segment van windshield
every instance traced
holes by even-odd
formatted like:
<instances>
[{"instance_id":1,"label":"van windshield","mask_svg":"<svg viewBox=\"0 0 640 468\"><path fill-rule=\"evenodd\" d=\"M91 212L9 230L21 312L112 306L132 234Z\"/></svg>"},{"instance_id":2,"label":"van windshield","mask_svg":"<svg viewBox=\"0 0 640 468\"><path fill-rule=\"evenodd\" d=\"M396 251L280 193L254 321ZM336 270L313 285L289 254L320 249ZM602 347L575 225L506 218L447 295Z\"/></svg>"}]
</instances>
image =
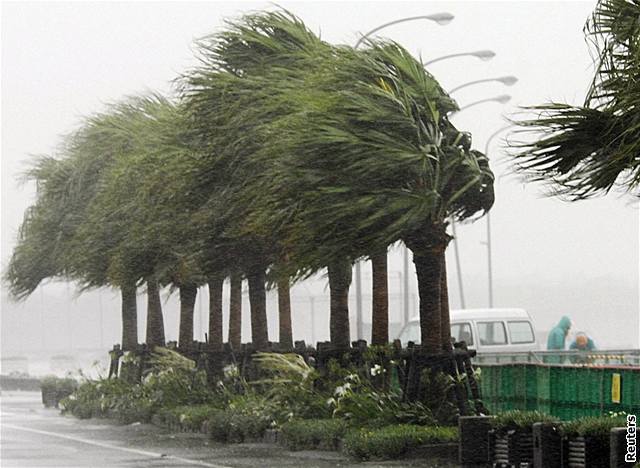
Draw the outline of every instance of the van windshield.
<instances>
[{"instance_id":1,"label":"van windshield","mask_svg":"<svg viewBox=\"0 0 640 468\"><path fill-rule=\"evenodd\" d=\"M416 321L412 322L409 322L404 328L398 337L403 345L406 346L408 342L412 341L417 344L421 343L420 342L420 330L419 323Z\"/></svg>"},{"instance_id":2,"label":"van windshield","mask_svg":"<svg viewBox=\"0 0 640 468\"><path fill-rule=\"evenodd\" d=\"M456 323L451 325L451 335L455 340L457 342L465 341L468 346L473 346L474 342L470 323Z\"/></svg>"}]
</instances>

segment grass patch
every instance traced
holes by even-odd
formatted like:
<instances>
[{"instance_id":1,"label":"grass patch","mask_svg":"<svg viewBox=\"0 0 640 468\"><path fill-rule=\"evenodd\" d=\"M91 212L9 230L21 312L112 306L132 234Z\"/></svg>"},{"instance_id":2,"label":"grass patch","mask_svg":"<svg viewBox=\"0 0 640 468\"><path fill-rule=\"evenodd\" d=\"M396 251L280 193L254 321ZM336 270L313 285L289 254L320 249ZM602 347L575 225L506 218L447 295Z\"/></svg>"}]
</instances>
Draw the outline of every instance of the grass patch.
<instances>
[{"instance_id":1,"label":"grass patch","mask_svg":"<svg viewBox=\"0 0 640 468\"><path fill-rule=\"evenodd\" d=\"M536 411L528 411L512 410L510 411L506 411L497 415L491 420L492 427L498 431L504 431L514 429L523 429L532 430L532 425L537 422L550 423L558 422L557 418L554 417L542 412Z\"/></svg>"},{"instance_id":2,"label":"grass patch","mask_svg":"<svg viewBox=\"0 0 640 468\"><path fill-rule=\"evenodd\" d=\"M358 429L348 432L344 440L344 450L350 455L360 460L377 459L395 459L401 457L411 450L425 444L452 443L458 441L458 433L456 427L420 426L402 424L384 427L380 429Z\"/></svg>"},{"instance_id":3,"label":"grass patch","mask_svg":"<svg viewBox=\"0 0 640 468\"><path fill-rule=\"evenodd\" d=\"M626 416L617 416L613 417L603 416L601 417L585 417L564 423L561 427L561 433L566 436L571 437L579 436L586 437L594 437L608 440L612 428L617 427L626 427Z\"/></svg>"}]
</instances>

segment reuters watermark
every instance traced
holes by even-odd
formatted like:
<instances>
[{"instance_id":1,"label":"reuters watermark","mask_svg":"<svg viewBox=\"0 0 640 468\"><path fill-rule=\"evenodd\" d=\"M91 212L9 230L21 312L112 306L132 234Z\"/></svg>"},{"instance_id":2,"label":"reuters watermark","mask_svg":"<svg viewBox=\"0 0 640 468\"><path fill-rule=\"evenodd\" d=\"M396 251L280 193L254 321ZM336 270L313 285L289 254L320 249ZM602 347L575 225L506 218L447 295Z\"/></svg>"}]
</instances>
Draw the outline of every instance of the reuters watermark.
<instances>
[{"instance_id":1,"label":"reuters watermark","mask_svg":"<svg viewBox=\"0 0 640 468\"><path fill-rule=\"evenodd\" d=\"M637 460L637 420L636 415L630 414L627 417L626 436L627 448L625 456L625 462L630 463L635 463Z\"/></svg>"}]
</instances>

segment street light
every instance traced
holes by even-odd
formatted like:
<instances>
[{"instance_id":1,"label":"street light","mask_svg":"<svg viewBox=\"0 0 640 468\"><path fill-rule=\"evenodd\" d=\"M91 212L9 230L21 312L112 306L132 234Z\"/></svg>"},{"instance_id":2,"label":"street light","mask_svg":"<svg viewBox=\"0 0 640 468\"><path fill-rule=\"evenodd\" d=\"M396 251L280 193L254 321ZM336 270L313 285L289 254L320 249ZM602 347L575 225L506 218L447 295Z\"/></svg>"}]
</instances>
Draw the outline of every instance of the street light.
<instances>
[{"instance_id":1,"label":"street light","mask_svg":"<svg viewBox=\"0 0 640 468\"><path fill-rule=\"evenodd\" d=\"M511 86L518 82L518 78L514 76L504 76L502 77L488 78L471 81L460 85L449 90L447 94L451 94L463 88L473 85L488 82L499 82L507 86Z\"/></svg>"},{"instance_id":2,"label":"street light","mask_svg":"<svg viewBox=\"0 0 640 468\"><path fill-rule=\"evenodd\" d=\"M462 276L456 232L455 231L455 222L452 216L451 221L452 232L454 239L454 250L459 290L461 306L464 310L465 304ZM493 305L492 278L491 249L490 236L490 221L489 214L487 211L487 234L488 238L487 242L488 250L489 290L489 299L490 307L494 306ZM479 100L462 107L457 113L476 105L489 102L497 102L504 104L511 100L511 96L507 95L501 95L495 97ZM491 135L487 142L485 149L485 155L487 154L490 141L502 131L510 127L504 127Z\"/></svg>"},{"instance_id":3,"label":"street light","mask_svg":"<svg viewBox=\"0 0 640 468\"><path fill-rule=\"evenodd\" d=\"M354 47L357 49L361 43L365 40L371 35L382 29L395 24L417 20L429 20L434 22L439 25L445 25L449 23L454 19L453 15L449 13L444 12L429 15L425 15L410 17L403 18L386 23L379 26L371 30L362 36L356 43Z\"/></svg>"},{"instance_id":4,"label":"street light","mask_svg":"<svg viewBox=\"0 0 640 468\"><path fill-rule=\"evenodd\" d=\"M489 308L493 308L493 290L492 267L491 233L490 215L490 211L486 212L487 230L487 243L488 267L488 286L489 304ZM485 154L488 158L488 154L491 141L498 135L502 132L512 127L514 125L509 125L501 128L497 130L492 134L488 138L485 145Z\"/></svg>"},{"instance_id":5,"label":"street light","mask_svg":"<svg viewBox=\"0 0 640 468\"><path fill-rule=\"evenodd\" d=\"M452 114L457 114L469 108L483 103L492 102L497 102L501 104L505 104L511 100L511 95L501 95L497 96L476 101L466 105L462 107L457 111L452 112Z\"/></svg>"},{"instance_id":6,"label":"street light","mask_svg":"<svg viewBox=\"0 0 640 468\"><path fill-rule=\"evenodd\" d=\"M496 55L494 51L488 50L477 50L479 51L465 52L457 53L445 55L431 60L423 64L425 67L434 64L434 63L452 58L467 56L471 56L479 59L485 61L491 60Z\"/></svg>"}]
</instances>

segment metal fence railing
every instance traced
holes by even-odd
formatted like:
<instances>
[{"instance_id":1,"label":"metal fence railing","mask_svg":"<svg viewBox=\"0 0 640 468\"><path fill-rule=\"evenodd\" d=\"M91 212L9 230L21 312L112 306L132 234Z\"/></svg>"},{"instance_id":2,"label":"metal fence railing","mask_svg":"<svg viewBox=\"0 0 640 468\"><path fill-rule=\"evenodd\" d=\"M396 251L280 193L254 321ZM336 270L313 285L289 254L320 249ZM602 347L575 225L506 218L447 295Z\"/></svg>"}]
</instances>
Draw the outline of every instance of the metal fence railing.
<instances>
[{"instance_id":1,"label":"metal fence railing","mask_svg":"<svg viewBox=\"0 0 640 468\"><path fill-rule=\"evenodd\" d=\"M501 353L491 353L479 352L474 359L475 365L492 364L526 363L541 364L574 365L640 367L640 350L636 349L627 349L625 350L564 351L536 351Z\"/></svg>"}]
</instances>

